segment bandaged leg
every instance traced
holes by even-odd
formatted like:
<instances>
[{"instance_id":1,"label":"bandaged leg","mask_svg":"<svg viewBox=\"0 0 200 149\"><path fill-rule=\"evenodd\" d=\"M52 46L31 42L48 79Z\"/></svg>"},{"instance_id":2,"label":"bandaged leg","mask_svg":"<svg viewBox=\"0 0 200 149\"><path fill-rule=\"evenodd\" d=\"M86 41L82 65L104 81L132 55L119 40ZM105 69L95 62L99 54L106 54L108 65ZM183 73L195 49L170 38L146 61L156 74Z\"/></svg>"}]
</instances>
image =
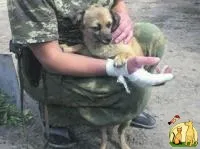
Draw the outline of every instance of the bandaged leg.
<instances>
[{"instance_id":1,"label":"bandaged leg","mask_svg":"<svg viewBox=\"0 0 200 149\"><path fill-rule=\"evenodd\" d=\"M128 79L135 84L141 87L146 87L150 86L159 85L164 83L173 79L173 74L169 73L165 73L155 74L150 73L143 68L141 68L139 69L130 75L127 76Z\"/></svg>"},{"instance_id":2,"label":"bandaged leg","mask_svg":"<svg viewBox=\"0 0 200 149\"><path fill-rule=\"evenodd\" d=\"M163 84L164 83L173 79L173 74L169 73L157 74L153 74L147 71L143 68L139 68L134 72L131 74L128 73L127 67L127 63L122 67L118 68L114 67L114 62L112 59L108 59L106 66L106 71L109 76L118 76L118 82L122 83L124 86L127 92L129 92L129 90L126 83L124 78L123 77L123 76L126 77L134 84L141 87L146 87Z\"/></svg>"}]
</instances>

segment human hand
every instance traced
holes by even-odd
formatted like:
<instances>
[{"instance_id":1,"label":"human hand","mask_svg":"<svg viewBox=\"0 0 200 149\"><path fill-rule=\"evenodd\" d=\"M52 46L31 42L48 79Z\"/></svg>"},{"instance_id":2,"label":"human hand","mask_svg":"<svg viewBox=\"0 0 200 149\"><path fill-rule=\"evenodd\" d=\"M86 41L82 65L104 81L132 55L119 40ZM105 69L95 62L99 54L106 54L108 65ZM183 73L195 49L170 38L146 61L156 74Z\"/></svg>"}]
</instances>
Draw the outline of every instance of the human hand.
<instances>
[{"instance_id":1,"label":"human hand","mask_svg":"<svg viewBox=\"0 0 200 149\"><path fill-rule=\"evenodd\" d=\"M160 60L159 58L155 57L149 57L140 56L136 57L133 57L128 59L124 66L118 68L114 66L114 60L112 59L108 59L106 65L106 71L109 76L118 76L122 75L123 76L127 76L133 73L139 69L142 68L143 65L153 65L157 64Z\"/></svg>"},{"instance_id":2,"label":"human hand","mask_svg":"<svg viewBox=\"0 0 200 149\"><path fill-rule=\"evenodd\" d=\"M149 57L137 57L137 59L135 60L129 59L129 61L127 63L132 66L128 66L132 69L129 69L129 75L126 76L130 81L141 87L154 86L164 84L168 81L172 80L174 76L173 77L172 70L168 65L167 67L167 65L162 68L164 69L160 70L159 68L156 69L157 73L158 74L154 74L150 73L143 68L142 65L153 65L159 62L159 58Z\"/></svg>"},{"instance_id":3,"label":"human hand","mask_svg":"<svg viewBox=\"0 0 200 149\"><path fill-rule=\"evenodd\" d=\"M172 79L173 79L173 74L170 72L163 73L157 74L152 74L146 71L142 66L147 65L153 65L157 64L160 60L159 58L153 57L135 57L133 58L129 58L126 63L124 67L118 68L114 67L114 61L110 59L107 62L106 67L106 71L109 76L123 76L127 77L130 81L137 85L141 87L144 87L158 85L162 84Z\"/></svg>"},{"instance_id":4,"label":"human hand","mask_svg":"<svg viewBox=\"0 0 200 149\"><path fill-rule=\"evenodd\" d=\"M126 76L130 81L137 85L141 87L156 86L165 84L168 81L172 80L174 76L173 75L172 73L166 73L154 74L150 73L143 68L140 68L130 75Z\"/></svg>"},{"instance_id":5,"label":"human hand","mask_svg":"<svg viewBox=\"0 0 200 149\"><path fill-rule=\"evenodd\" d=\"M118 28L112 33L112 38L114 43L118 43L122 41L126 44L130 41L133 36L133 23L128 13L129 12L118 12L116 13L120 16L120 20Z\"/></svg>"}]
</instances>

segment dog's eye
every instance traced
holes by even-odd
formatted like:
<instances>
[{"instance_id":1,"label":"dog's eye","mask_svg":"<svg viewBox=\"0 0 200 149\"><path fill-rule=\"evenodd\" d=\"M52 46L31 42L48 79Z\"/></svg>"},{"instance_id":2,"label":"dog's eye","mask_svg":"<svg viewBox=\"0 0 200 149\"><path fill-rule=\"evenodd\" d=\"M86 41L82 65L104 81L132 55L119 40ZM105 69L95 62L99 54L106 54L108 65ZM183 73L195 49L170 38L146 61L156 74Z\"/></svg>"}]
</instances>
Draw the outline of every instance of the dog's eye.
<instances>
[{"instance_id":1,"label":"dog's eye","mask_svg":"<svg viewBox=\"0 0 200 149\"><path fill-rule=\"evenodd\" d=\"M101 24L97 24L97 26L90 27L95 31L97 31L101 30Z\"/></svg>"},{"instance_id":2,"label":"dog's eye","mask_svg":"<svg viewBox=\"0 0 200 149\"><path fill-rule=\"evenodd\" d=\"M111 22L109 22L105 25L109 28L111 27Z\"/></svg>"}]
</instances>

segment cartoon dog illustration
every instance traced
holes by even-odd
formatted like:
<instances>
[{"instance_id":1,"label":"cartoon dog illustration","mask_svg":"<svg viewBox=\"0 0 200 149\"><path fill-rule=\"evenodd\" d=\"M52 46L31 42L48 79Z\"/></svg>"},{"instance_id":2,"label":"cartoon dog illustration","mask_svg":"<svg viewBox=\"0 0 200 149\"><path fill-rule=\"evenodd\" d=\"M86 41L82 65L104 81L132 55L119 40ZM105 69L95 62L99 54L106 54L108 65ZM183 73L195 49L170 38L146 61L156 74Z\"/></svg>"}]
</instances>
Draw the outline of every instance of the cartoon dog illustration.
<instances>
[{"instance_id":1,"label":"cartoon dog illustration","mask_svg":"<svg viewBox=\"0 0 200 149\"><path fill-rule=\"evenodd\" d=\"M187 126L188 126L186 133L185 140L185 145L189 144L187 143L190 142L189 146L192 146L194 144L195 140L195 135L194 131L193 122L189 120L190 121L183 123Z\"/></svg>"}]
</instances>

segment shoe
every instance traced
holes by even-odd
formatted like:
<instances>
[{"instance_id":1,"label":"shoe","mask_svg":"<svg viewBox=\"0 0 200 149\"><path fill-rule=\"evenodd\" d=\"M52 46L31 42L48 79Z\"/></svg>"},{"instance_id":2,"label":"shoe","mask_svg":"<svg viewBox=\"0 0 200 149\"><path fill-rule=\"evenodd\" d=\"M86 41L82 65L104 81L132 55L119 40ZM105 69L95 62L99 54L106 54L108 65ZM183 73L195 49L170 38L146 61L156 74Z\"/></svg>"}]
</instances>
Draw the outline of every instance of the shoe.
<instances>
[{"instance_id":1,"label":"shoe","mask_svg":"<svg viewBox=\"0 0 200 149\"><path fill-rule=\"evenodd\" d=\"M142 112L141 114L131 121L130 126L138 128L151 129L155 128L156 126L156 122L155 118L151 116L152 115L145 113L147 112Z\"/></svg>"},{"instance_id":2,"label":"shoe","mask_svg":"<svg viewBox=\"0 0 200 149\"><path fill-rule=\"evenodd\" d=\"M76 145L77 143L73 138L73 136L71 136L69 131L65 128L49 128L49 134L48 136L46 132L45 131L44 136L47 141L46 147L47 146L48 146L54 149L65 149L70 148Z\"/></svg>"}]
</instances>

